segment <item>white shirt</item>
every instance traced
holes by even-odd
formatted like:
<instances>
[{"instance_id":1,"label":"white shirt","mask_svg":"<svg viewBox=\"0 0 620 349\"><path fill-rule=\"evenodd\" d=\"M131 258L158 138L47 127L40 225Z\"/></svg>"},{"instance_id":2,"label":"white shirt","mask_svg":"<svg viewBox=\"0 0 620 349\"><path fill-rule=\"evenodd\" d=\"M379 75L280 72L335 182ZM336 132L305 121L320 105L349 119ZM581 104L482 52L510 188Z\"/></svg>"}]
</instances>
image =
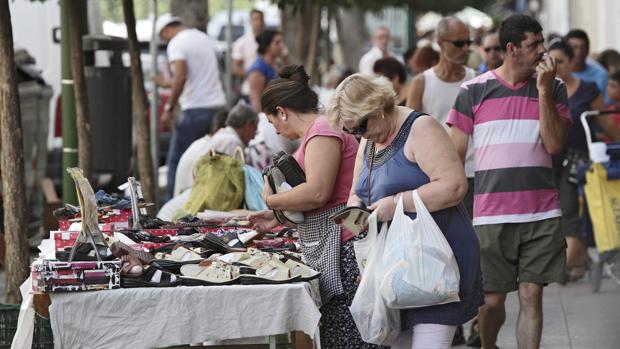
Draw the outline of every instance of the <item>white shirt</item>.
<instances>
[{"instance_id":1,"label":"white shirt","mask_svg":"<svg viewBox=\"0 0 620 349\"><path fill-rule=\"evenodd\" d=\"M232 49L231 56L233 60L243 60L243 68L246 72L254 62L257 57L258 44L252 31L250 31L242 36L234 42ZM245 78L241 87L241 93L245 95L249 95L249 82Z\"/></svg>"},{"instance_id":2,"label":"white shirt","mask_svg":"<svg viewBox=\"0 0 620 349\"><path fill-rule=\"evenodd\" d=\"M453 82L446 82L438 78L433 68L430 68L423 72L424 76L424 91L422 99L422 111L434 117L443 127L449 134L450 128L446 122L450 111L460 90L461 84L475 77L475 71L469 67L465 67L465 76L461 81ZM473 146L469 145L465 163L465 173L468 178L473 178L475 167L473 156Z\"/></svg>"},{"instance_id":3,"label":"white shirt","mask_svg":"<svg viewBox=\"0 0 620 349\"><path fill-rule=\"evenodd\" d=\"M244 145L236 131L231 127L227 127L219 130L213 136L207 135L193 142L187 150L182 155L177 168L175 180L174 192L174 196L176 196L186 189L192 187L194 182L193 170L195 165L201 157L209 153L211 149L218 153L233 156L236 148L240 147L243 151Z\"/></svg>"},{"instance_id":4,"label":"white shirt","mask_svg":"<svg viewBox=\"0 0 620 349\"><path fill-rule=\"evenodd\" d=\"M259 115L259 119L256 136L250 141L246 151L247 157L247 163L262 171L266 166L271 164L273 155L280 151L284 151L291 154L299 147L299 140L292 141L278 135L274 127L268 120L265 114L261 112Z\"/></svg>"},{"instance_id":5,"label":"white shirt","mask_svg":"<svg viewBox=\"0 0 620 349\"><path fill-rule=\"evenodd\" d=\"M375 62L380 59L384 57L383 51L374 45L372 48L361 57L359 64L359 72L364 74L373 75L374 73L373 67ZM402 58L389 50L387 56L392 57L396 59L403 64Z\"/></svg>"},{"instance_id":6,"label":"white shirt","mask_svg":"<svg viewBox=\"0 0 620 349\"><path fill-rule=\"evenodd\" d=\"M171 63L178 60L184 60L187 65L187 76L182 93L179 98L179 103L182 110L201 108L212 108L222 106L226 104L225 96L219 76L218 62L214 48L214 44L206 34L196 29L184 29L172 38L168 45L167 50L168 59Z\"/></svg>"}]
</instances>

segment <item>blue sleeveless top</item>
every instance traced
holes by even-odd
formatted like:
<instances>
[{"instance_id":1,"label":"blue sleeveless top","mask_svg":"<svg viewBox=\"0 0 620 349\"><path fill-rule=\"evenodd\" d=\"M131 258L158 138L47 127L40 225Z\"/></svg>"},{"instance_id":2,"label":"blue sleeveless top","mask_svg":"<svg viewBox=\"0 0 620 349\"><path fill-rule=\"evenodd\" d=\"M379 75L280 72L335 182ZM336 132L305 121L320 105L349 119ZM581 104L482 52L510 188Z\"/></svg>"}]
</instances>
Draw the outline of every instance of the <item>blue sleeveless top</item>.
<instances>
[{"instance_id":1,"label":"blue sleeveless top","mask_svg":"<svg viewBox=\"0 0 620 349\"><path fill-rule=\"evenodd\" d=\"M277 71L269 64L259 55L254 63L250 66L246 72L246 76L255 70L260 72L266 79L266 83L279 77L278 76Z\"/></svg>"},{"instance_id":2,"label":"blue sleeveless top","mask_svg":"<svg viewBox=\"0 0 620 349\"><path fill-rule=\"evenodd\" d=\"M482 281L480 267L480 251L479 242L463 204L461 204L432 213L433 218L443 232L455 255L459 267L460 275L459 293L460 301L446 304L405 310L401 310L401 321L403 330L411 329L414 324L427 323L449 325L457 325L465 323L476 316L479 306L483 304ZM384 197L415 189L430 182L429 178L417 164L406 158L404 148L414 122L422 113L412 112L405 121L398 134L390 145L376 153L372 162L371 183L370 194L373 203ZM372 142L369 141L365 149L364 161L355 188L357 196L368 206L368 182L369 166L372 154ZM412 219L416 218L416 213L406 213Z\"/></svg>"}]
</instances>

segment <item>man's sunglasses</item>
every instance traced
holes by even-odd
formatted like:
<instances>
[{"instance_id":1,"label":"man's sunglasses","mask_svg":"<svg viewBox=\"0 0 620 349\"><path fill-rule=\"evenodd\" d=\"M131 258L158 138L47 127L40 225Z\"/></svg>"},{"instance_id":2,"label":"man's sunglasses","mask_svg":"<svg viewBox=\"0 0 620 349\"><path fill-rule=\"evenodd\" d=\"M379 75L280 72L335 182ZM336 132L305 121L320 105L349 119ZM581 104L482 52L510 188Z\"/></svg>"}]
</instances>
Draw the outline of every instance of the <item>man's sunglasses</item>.
<instances>
[{"instance_id":1,"label":"man's sunglasses","mask_svg":"<svg viewBox=\"0 0 620 349\"><path fill-rule=\"evenodd\" d=\"M493 50L494 51L500 52L501 51L501 47L499 46L491 46L493 47L488 47L484 48L484 51L488 53L489 52Z\"/></svg>"},{"instance_id":2,"label":"man's sunglasses","mask_svg":"<svg viewBox=\"0 0 620 349\"><path fill-rule=\"evenodd\" d=\"M367 130L367 126L369 118L370 117L366 116L362 119L362 122L357 126L353 128L348 128L343 126L343 131L352 135L363 135Z\"/></svg>"},{"instance_id":3,"label":"man's sunglasses","mask_svg":"<svg viewBox=\"0 0 620 349\"><path fill-rule=\"evenodd\" d=\"M466 45L471 46L473 42L472 40L457 40L451 41L447 40L451 43L456 47L460 48Z\"/></svg>"}]
</instances>

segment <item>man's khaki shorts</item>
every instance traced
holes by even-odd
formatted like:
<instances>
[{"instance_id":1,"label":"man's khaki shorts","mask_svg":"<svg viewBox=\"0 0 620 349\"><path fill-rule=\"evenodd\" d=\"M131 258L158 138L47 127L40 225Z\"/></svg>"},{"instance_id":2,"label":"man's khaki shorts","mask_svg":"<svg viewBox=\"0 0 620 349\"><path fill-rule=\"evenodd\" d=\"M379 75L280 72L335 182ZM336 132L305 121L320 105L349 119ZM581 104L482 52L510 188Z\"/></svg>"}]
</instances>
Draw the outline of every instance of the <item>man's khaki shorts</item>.
<instances>
[{"instance_id":1,"label":"man's khaki shorts","mask_svg":"<svg viewBox=\"0 0 620 349\"><path fill-rule=\"evenodd\" d=\"M485 292L498 292L505 293L517 290L520 282L536 283L545 285L554 282L562 282L565 265L565 237L561 230L560 218L553 218L535 222L496 224L474 226L479 239L481 250L481 267L483 275L483 288Z\"/></svg>"}]
</instances>

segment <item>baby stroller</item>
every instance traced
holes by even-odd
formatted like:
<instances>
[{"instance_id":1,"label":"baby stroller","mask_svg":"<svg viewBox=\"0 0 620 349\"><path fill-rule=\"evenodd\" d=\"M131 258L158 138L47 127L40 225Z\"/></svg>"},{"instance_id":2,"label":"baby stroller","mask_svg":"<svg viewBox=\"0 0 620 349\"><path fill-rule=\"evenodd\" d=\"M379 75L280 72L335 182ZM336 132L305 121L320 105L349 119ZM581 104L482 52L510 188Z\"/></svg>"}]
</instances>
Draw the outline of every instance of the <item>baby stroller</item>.
<instances>
[{"instance_id":1,"label":"baby stroller","mask_svg":"<svg viewBox=\"0 0 620 349\"><path fill-rule=\"evenodd\" d=\"M595 247L588 248L588 254L592 261L588 275L593 293L599 291L603 277L608 276L620 285L620 143L614 143L606 144L602 142L593 142L589 125L587 121L588 117L620 113L620 110L607 110L605 111L586 111L580 115L581 122L584 128L591 160L585 171L585 182L581 191L585 194L584 212L590 213L583 216L587 226L591 222L591 233L590 240L593 240Z\"/></svg>"}]
</instances>

